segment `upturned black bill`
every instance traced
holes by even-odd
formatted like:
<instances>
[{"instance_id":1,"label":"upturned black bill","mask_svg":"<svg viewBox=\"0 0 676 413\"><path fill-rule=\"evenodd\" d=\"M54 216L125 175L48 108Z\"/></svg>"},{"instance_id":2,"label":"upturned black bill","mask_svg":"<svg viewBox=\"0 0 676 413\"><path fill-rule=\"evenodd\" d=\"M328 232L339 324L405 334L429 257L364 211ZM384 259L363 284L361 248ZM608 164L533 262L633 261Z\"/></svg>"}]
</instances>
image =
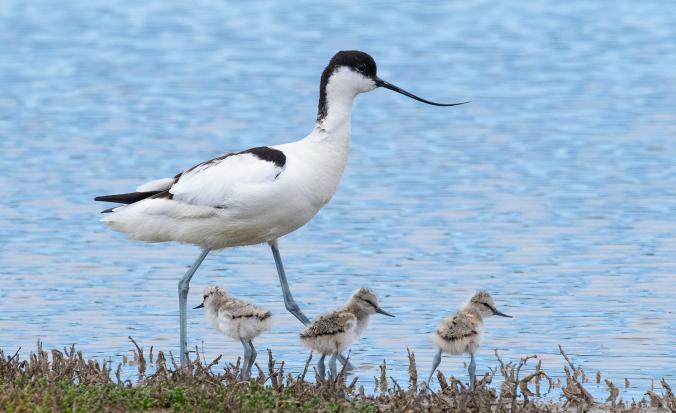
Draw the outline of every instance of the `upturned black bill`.
<instances>
[{"instance_id":1,"label":"upturned black bill","mask_svg":"<svg viewBox=\"0 0 676 413\"><path fill-rule=\"evenodd\" d=\"M441 106L455 106L465 104L471 102L469 101L465 102L448 104L442 103L438 103L427 100L419 97L396 86L388 82L376 77L375 82L378 87L383 87L404 95L416 100L430 105Z\"/></svg>"}]
</instances>

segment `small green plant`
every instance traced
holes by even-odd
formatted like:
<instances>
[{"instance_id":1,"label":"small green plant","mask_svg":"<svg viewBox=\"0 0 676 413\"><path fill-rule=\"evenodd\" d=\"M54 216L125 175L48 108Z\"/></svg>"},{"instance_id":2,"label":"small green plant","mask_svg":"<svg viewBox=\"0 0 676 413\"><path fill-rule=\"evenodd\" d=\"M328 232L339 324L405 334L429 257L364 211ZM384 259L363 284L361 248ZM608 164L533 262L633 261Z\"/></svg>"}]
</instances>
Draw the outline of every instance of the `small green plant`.
<instances>
[{"instance_id":1,"label":"small green plant","mask_svg":"<svg viewBox=\"0 0 676 413\"><path fill-rule=\"evenodd\" d=\"M213 367L219 363L220 357L207 363L198 351L185 368L179 368L171 355L151 351L145 356L143 348L134 343L134 359L139 379L136 383L121 378L120 365L114 371L110 363L87 360L73 348L45 351L38 342L37 350L21 361L18 351L10 356L0 350L0 412L91 412L95 411L128 412L132 411L163 412L374 412L388 411L427 412L546 412L572 408L581 412L602 405L613 411L636 411L649 408L676 411L676 398L665 379L660 382L661 390L651 389L646 393L648 399L629 404L618 399L619 389L609 380L605 379L609 394L607 401L596 403L586 389L584 372L560 349L561 355L566 361L564 383L555 383L538 362L533 371L521 378L521 369L536 356L523 357L517 362L505 362L496 351L499 366L477 381L476 388L472 391L456 378L437 374L440 390L432 391L417 382L415 355L409 351L408 387L402 387L390 376L385 362L381 367L379 377L375 379L375 394L366 394L355 378L347 382L344 368L335 380L321 379L316 383L306 380L311 358L307 362L302 373L296 376L284 372L284 362L277 362L269 350L266 369L257 365L258 375L247 382L238 381L239 363L214 371ZM555 387L561 387L562 400L560 405L544 398ZM491 384L498 374L502 384L497 388ZM600 372L595 381L601 382Z\"/></svg>"}]
</instances>

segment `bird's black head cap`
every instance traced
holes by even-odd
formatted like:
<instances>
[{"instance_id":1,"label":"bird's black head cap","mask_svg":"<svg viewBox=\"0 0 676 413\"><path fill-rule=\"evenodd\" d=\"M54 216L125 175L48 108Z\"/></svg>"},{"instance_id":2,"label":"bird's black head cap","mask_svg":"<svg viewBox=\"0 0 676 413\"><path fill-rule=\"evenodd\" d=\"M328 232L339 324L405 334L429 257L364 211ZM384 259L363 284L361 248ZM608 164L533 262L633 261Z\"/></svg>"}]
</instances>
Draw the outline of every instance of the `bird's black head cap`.
<instances>
[{"instance_id":1,"label":"bird's black head cap","mask_svg":"<svg viewBox=\"0 0 676 413\"><path fill-rule=\"evenodd\" d=\"M320 96L317 119L320 120L326 116L327 107L326 100L326 87L330 77L338 67L344 66L349 68L354 71L372 79L376 79L377 69L376 62L369 54L361 51L350 50L348 51L339 51L334 55L322 73L320 87Z\"/></svg>"}]
</instances>

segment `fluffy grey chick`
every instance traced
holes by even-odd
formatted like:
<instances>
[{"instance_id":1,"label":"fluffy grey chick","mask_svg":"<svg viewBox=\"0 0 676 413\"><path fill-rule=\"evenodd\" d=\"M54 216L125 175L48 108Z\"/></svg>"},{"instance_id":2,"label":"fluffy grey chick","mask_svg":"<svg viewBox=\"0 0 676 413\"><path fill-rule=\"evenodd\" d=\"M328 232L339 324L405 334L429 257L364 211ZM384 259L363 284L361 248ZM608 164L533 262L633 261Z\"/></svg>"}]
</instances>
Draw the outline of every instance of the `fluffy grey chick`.
<instances>
[{"instance_id":1,"label":"fluffy grey chick","mask_svg":"<svg viewBox=\"0 0 676 413\"><path fill-rule=\"evenodd\" d=\"M440 322L432 337L435 346L438 350L433 361L433 365L427 380L428 386L434 372L440 363L442 353L447 353L455 355L469 353L471 358L468 370L470 378L470 387L474 390L475 380L475 359L474 354L478 350L480 341L480 329L483 324L483 318L495 315L512 318L510 316L498 311L492 298L488 292L478 290L460 311Z\"/></svg>"},{"instance_id":2,"label":"fluffy grey chick","mask_svg":"<svg viewBox=\"0 0 676 413\"><path fill-rule=\"evenodd\" d=\"M369 316L378 313L393 317L393 315L380 308L378 299L373 290L366 288L359 288L351 297L345 307L323 315L304 329L300 334L301 340L305 346L321 354L317 367L317 371L323 378L325 371L324 360L327 355L331 355L329 363L331 377L335 378L337 374L336 365L336 358L338 354L348 348L353 342L363 332L367 325Z\"/></svg>"},{"instance_id":3,"label":"fluffy grey chick","mask_svg":"<svg viewBox=\"0 0 676 413\"><path fill-rule=\"evenodd\" d=\"M248 380L251 369L255 361L257 353L253 345L252 340L263 332L269 330L271 326L271 313L267 310L242 300L229 296L223 288L214 285L207 287L204 291L203 302L194 309L205 308L207 318L212 326L226 335L241 342L244 348L244 354L241 372L241 380Z\"/></svg>"}]
</instances>

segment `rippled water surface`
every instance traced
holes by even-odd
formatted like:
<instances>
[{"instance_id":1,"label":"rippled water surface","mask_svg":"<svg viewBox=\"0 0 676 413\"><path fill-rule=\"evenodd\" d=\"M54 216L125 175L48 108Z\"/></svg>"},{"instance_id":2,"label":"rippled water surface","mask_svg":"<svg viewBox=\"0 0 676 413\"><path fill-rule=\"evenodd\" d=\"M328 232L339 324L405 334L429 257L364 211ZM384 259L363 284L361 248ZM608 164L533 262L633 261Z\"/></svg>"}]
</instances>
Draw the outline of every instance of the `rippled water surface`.
<instances>
[{"instance_id":1,"label":"rippled water surface","mask_svg":"<svg viewBox=\"0 0 676 413\"><path fill-rule=\"evenodd\" d=\"M105 2L73 1L57 6L51 1L0 1L0 318L0 347L32 349L39 338L50 348L76 343L88 356L113 357L130 352L129 334L146 346L177 351L177 281L199 252L192 246L132 243L98 223L103 206L91 200L96 195L129 191L143 181L167 176L226 151L299 139L312 129L320 71L338 49L365 49L377 59L381 77L430 99L473 102L455 109L426 106L382 89L359 97L355 104L351 155L346 173L335 197L308 225L280 241L290 281L298 302L312 317L340 304L359 286L373 286L397 318L374 317L367 332L352 348L357 375L367 382L377 373L376 365L386 358L392 376L405 383L406 346L414 350L423 376L433 356L429 334L439 320L459 307L476 288L491 290L500 308L515 319L488 319L477 371L496 365L492 348L511 360L527 354L541 354L545 369L560 372L559 343L586 369L620 381L627 376L632 384L623 397L640 397L652 378L676 377L676 8L660 1L496 3L485 0L426 5L344 2L331 7L287 2ZM199 304L202 287L214 283L274 310L275 328L257 340L259 350L269 347L294 370L301 369L306 355L297 338L300 325L285 312L272 258L266 246L226 250L208 257L193 281L189 304ZM208 355L235 359L242 347L209 328L201 311L190 312L190 344L203 346ZM441 369L464 378L463 357L447 357Z\"/></svg>"}]
</instances>

